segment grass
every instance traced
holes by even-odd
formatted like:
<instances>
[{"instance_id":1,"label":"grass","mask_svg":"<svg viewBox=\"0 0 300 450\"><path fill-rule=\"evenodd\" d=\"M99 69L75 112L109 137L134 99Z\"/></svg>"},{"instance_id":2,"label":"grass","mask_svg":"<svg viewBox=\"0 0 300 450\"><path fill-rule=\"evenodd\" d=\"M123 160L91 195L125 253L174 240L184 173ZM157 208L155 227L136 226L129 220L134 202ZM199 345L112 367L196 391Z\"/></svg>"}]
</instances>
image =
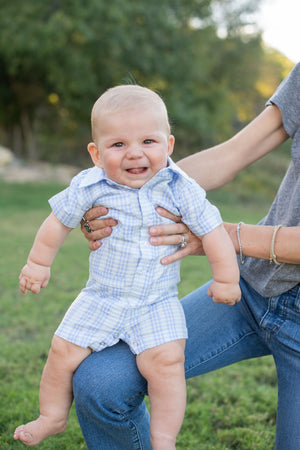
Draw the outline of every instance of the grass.
<instances>
[{"instance_id":1,"label":"grass","mask_svg":"<svg viewBox=\"0 0 300 450\"><path fill-rule=\"evenodd\" d=\"M37 228L48 213L47 199L62 187L52 184L0 184L0 225L1 229L0 240L1 255L0 262L0 349L0 392L1 396L0 415L0 449L22 449L23 444L14 441L12 437L16 426L38 415L38 394L40 377L47 355L52 335L67 308L87 279L88 261L88 247L79 230L72 232L56 258L49 287L37 296L28 294L24 296L18 291L18 274L25 261ZM272 358L266 357L259 360L242 362L224 369L187 381L188 401L185 419L178 441L178 450L235 449L270 449L274 446L276 399L276 376ZM263 197L253 187L252 173L248 172L242 180L237 180L234 189L225 188L217 193L210 194L210 198L220 207L224 220L256 223L265 212L275 190L273 176L264 188ZM181 297L210 278L210 269L205 258L188 257L182 263L182 281L179 287ZM39 449L86 449L73 406L67 430L64 434L49 438L39 445ZM250 189L251 198L245 203L245 192Z\"/></svg>"},{"instance_id":2,"label":"grass","mask_svg":"<svg viewBox=\"0 0 300 450\"><path fill-rule=\"evenodd\" d=\"M24 445L12 439L14 427L38 415L38 395L40 378L46 359L52 335L68 306L87 279L87 271L88 251L77 230L72 233L56 259L52 274L52 281L47 289L38 296L28 294L24 296L18 292L18 274L27 257L36 230L49 211L46 199L53 193L57 192L58 186L50 185L0 185L1 194L0 205L1 212L0 225L1 230L0 243L2 257L0 261L0 350L0 393L1 397L0 416L0 449L23 449ZM51 438L39 445L40 449L86 449L73 407L70 418L68 430L64 434Z\"/></svg>"}]
</instances>

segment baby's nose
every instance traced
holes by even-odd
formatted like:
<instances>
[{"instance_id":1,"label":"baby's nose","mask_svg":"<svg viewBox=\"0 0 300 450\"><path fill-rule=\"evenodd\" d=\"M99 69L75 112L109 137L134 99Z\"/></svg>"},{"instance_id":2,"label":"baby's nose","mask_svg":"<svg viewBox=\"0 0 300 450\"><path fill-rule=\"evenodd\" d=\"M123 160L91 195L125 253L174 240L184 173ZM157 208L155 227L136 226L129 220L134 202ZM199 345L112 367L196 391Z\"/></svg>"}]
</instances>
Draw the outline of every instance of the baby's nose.
<instances>
[{"instance_id":1,"label":"baby's nose","mask_svg":"<svg viewBox=\"0 0 300 450\"><path fill-rule=\"evenodd\" d=\"M127 157L130 158L138 158L142 156L142 151L139 145L133 145L129 147L127 151Z\"/></svg>"}]
</instances>

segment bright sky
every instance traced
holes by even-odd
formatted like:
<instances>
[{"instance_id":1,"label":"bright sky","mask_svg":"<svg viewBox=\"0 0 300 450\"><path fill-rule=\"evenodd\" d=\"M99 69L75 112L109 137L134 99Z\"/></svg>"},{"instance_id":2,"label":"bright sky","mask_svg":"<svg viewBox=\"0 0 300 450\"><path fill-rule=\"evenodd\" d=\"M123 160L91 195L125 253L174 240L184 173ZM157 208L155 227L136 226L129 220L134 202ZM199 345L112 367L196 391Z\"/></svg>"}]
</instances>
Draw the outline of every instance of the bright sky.
<instances>
[{"instance_id":1,"label":"bright sky","mask_svg":"<svg viewBox=\"0 0 300 450\"><path fill-rule=\"evenodd\" d=\"M299 0L263 0L261 9L257 16L257 22L263 31L264 41L269 45L284 54L295 63L300 62L300 4Z\"/></svg>"}]
</instances>

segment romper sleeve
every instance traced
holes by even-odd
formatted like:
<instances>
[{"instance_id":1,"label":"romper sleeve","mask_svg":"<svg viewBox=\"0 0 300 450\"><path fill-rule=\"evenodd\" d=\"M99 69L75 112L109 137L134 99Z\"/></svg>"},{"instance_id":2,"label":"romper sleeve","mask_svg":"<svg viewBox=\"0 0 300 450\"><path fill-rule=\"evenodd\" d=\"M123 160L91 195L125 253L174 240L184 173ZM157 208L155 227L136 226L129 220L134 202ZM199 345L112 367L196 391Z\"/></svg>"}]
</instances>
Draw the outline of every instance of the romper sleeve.
<instances>
[{"instance_id":1,"label":"romper sleeve","mask_svg":"<svg viewBox=\"0 0 300 450\"><path fill-rule=\"evenodd\" d=\"M65 225L72 228L76 228L79 224L82 218L85 213L93 204L89 202L89 198L85 196L85 190L87 189L81 187L80 185L85 174L85 170L73 178L71 182L69 187L60 192L49 199L49 203L55 216Z\"/></svg>"},{"instance_id":2,"label":"romper sleeve","mask_svg":"<svg viewBox=\"0 0 300 450\"><path fill-rule=\"evenodd\" d=\"M207 200L205 190L201 187L192 179L187 176L179 177L179 181L176 185L177 194L176 195L179 200L180 213L183 221L195 235L200 236L208 233L223 223L219 210Z\"/></svg>"}]
</instances>

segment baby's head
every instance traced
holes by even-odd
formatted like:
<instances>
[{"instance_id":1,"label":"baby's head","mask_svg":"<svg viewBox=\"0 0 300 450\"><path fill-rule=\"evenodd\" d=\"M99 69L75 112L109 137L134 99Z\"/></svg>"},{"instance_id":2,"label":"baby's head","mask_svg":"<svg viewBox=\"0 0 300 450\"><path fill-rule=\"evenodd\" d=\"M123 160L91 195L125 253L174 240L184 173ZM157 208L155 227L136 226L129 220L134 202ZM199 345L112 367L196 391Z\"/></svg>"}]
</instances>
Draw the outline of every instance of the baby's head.
<instances>
[{"instance_id":1,"label":"baby's head","mask_svg":"<svg viewBox=\"0 0 300 450\"><path fill-rule=\"evenodd\" d=\"M166 106L160 96L151 90L137 85L121 85L107 90L94 104L91 117L93 142L87 146L95 165L104 169L108 177L119 184L123 184L136 188L140 188L161 169L167 165L167 156L173 152L174 138L171 134Z\"/></svg>"},{"instance_id":2,"label":"baby's head","mask_svg":"<svg viewBox=\"0 0 300 450\"><path fill-rule=\"evenodd\" d=\"M169 122L167 109L161 97L156 93L148 88L137 85L120 85L109 89L102 94L95 103L92 109L91 119L92 133L93 141L97 140L97 134L101 119L105 114L110 115L129 112L141 115L144 110L153 109L156 113L161 115L161 119L166 128L166 131L169 135L171 131Z\"/></svg>"}]
</instances>

